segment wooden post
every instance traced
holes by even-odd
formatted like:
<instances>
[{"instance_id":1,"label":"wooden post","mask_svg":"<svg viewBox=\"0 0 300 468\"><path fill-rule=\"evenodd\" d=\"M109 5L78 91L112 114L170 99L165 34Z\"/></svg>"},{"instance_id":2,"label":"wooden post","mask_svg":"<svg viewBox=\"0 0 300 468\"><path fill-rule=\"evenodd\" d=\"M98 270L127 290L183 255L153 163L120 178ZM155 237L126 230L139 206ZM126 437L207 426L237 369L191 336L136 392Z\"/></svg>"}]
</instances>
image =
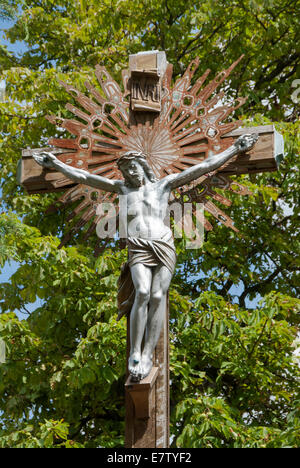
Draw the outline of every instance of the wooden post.
<instances>
[{"instance_id":1,"label":"wooden post","mask_svg":"<svg viewBox=\"0 0 300 468\"><path fill-rule=\"evenodd\" d=\"M126 448L169 448L169 442L169 315L169 309L167 300L165 315L165 322L155 352L153 361L154 369L158 369L155 375L155 381L148 394L144 393L144 415L149 406L148 416L141 419L137 413L137 408L134 403L134 399L137 388L148 384L148 377L135 386L134 392L130 387L129 380L125 383L126 393L126 413L125 444ZM131 99L129 115L130 126L145 125L154 126L155 120L159 117L162 79L167 67L166 57L164 52L153 51L129 56L129 86L131 93ZM130 343L130 316L127 323L127 334L128 338L127 349L129 355Z\"/></svg>"},{"instance_id":2,"label":"wooden post","mask_svg":"<svg viewBox=\"0 0 300 468\"><path fill-rule=\"evenodd\" d=\"M125 385L126 392L125 397L126 407L125 448L169 448L169 431L170 411L169 407L170 395L169 354L169 302L167 298L165 317L165 322L155 351L155 355L153 360L154 366L150 375L150 382L148 377L137 384L131 384L129 376ZM144 401L139 400L137 410L132 393L138 391L138 386L144 386L149 385L149 393L144 395ZM129 354L130 344L130 338L129 334L130 322L128 318L127 327L127 354ZM151 380L154 385L150 387ZM130 386L134 386L133 392ZM143 406L143 410L139 409Z\"/></svg>"},{"instance_id":3,"label":"wooden post","mask_svg":"<svg viewBox=\"0 0 300 468\"><path fill-rule=\"evenodd\" d=\"M167 295L167 300L164 326L162 330L160 338L156 348L154 362L156 366L159 366L160 370L156 383L155 390L155 402L156 406L155 417L156 418L155 448L168 448L170 435L169 427L170 421L170 382L169 359L169 298Z\"/></svg>"}]
</instances>

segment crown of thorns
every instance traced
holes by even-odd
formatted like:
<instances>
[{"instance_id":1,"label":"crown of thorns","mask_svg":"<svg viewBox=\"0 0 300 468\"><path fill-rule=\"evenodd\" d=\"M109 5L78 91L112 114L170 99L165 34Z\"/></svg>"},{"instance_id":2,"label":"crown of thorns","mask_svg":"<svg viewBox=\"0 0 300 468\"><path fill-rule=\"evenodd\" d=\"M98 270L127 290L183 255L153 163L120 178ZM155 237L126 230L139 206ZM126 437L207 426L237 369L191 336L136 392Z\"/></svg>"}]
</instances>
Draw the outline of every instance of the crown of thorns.
<instances>
[{"instance_id":1,"label":"crown of thorns","mask_svg":"<svg viewBox=\"0 0 300 468\"><path fill-rule=\"evenodd\" d=\"M147 161L145 155L141 152L133 151L129 151L120 156L120 157L117 162L118 167L120 170L121 165L131 160L141 160L146 163L147 163Z\"/></svg>"}]
</instances>

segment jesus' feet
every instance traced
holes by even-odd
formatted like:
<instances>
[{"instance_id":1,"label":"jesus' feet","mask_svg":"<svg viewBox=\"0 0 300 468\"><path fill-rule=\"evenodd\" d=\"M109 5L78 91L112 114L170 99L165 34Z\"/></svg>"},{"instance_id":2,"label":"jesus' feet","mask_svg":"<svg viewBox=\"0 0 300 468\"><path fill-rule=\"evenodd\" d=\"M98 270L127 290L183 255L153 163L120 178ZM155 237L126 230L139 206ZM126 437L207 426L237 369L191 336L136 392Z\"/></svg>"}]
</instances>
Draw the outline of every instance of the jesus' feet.
<instances>
[{"instance_id":1,"label":"jesus' feet","mask_svg":"<svg viewBox=\"0 0 300 468\"><path fill-rule=\"evenodd\" d=\"M144 353L142 354L141 365L141 369L142 377L143 379L148 376L152 368L153 364L152 360L152 356Z\"/></svg>"},{"instance_id":2,"label":"jesus' feet","mask_svg":"<svg viewBox=\"0 0 300 468\"><path fill-rule=\"evenodd\" d=\"M130 374L133 381L138 381L142 379L141 362L141 354L137 352L135 352L130 355L128 362L128 369Z\"/></svg>"}]
</instances>

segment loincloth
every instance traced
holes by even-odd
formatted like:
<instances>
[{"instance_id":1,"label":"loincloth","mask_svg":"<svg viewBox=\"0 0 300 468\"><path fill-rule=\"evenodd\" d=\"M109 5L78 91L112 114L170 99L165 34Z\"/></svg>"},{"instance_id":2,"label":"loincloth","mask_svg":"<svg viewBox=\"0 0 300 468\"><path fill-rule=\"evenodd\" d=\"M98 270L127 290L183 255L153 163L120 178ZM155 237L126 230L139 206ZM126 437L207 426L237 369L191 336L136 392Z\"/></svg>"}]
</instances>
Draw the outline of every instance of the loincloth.
<instances>
[{"instance_id":1,"label":"loincloth","mask_svg":"<svg viewBox=\"0 0 300 468\"><path fill-rule=\"evenodd\" d=\"M125 314L129 313L133 304L135 296L135 290L131 276L130 267L136 264L140 263L148 267L155 267L161 264L167 267L172 274L175 268L176 262L176 253L172 235L171 233L167 233L167 235L160 239L153 239L131 238L127 238L128 256L128 260L122 267L118 283L118 308L119 312L118 317L118 321Z\"/></svg>"}]
</instances>

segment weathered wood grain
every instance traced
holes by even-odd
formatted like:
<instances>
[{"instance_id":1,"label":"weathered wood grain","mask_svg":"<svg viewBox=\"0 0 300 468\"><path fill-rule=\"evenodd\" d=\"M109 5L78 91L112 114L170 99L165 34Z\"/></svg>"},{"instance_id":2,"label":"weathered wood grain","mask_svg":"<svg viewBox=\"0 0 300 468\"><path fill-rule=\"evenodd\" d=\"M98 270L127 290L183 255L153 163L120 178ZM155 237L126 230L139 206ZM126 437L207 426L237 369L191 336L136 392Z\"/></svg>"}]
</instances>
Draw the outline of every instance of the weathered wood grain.
<instances>
[{"instance_id":1,"label":"weathered wood grain","mask_svg":"<svg viewBox=\"0 0 300 468\"><path fill-rule=\"evenodd\" d=\"M255 133L259 134L259 138L254 148L248 153L240 155L229 163L219 171L220 174L229 175L235 175L249 173L269 172L277 170L277 166L275 148L275 141L276 131L273 125L243 128L239 128L232 132L225 135L222 139L224 142L224 150L228 145L227 140L234 141L241 135L247 133ZM72 181L67 179L58 172L51 170L47 170L38 165L32 157L32 153L39 153L45 151L50 151L57 155L71 155L70 150L66 149L60 149L56 147L48 147L40 149L23 150L21 165L21 175L19 181L26 189L30 194L37 193L60 191L68 188L74 185ZM194 164L201 161L194 158L188 158L188 154L195 150L188 149L183 153L187 156L179 159L189 161ZM146 123L146 116L139 113L134 114L138 114L131 117L135 123L142 121L141 123ZM96 153L89 161L89 170L93 171L93 165L98 163ZM111 161L111 156L101 156L101 161ZM153 113L149 112L148 117L148 122L154 119ZM100 166L98 172L105 172L105 166L102 171ZM201 145L198 150L201 151Z\"/></svg>"}]
</instances>

